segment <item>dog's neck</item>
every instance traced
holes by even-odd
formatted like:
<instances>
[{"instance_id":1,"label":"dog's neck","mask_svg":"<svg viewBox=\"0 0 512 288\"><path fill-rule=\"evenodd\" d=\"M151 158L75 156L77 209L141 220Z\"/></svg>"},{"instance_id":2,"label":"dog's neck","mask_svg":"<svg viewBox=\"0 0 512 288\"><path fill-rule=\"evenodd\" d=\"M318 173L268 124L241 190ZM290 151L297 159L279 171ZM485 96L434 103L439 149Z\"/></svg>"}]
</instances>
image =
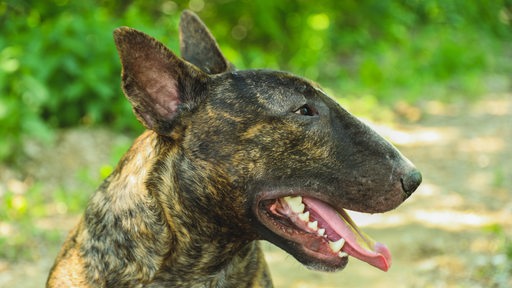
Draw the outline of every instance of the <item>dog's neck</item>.
<instances>
[{"instance_id":1,"label":"dog's neck","mask_svg":"<svg viewBox=\"0 0 512 288\"><path fill-rule=\"evenodd\" d=\"M93 243L80 249L88 251L83 255L92 255L91 251L101 254L104 262L85 260L89 273L88 277L96 283L108 283L109 273L118 274L111 279L126 279L126 283L164 283L182 287L200 285L221 287L229 279L238 273L247 273L237 264L253 261L241 261L246 257L254 257L254 253L261 254L252 234L228 217L232 217L225 210L234 210L231 206L218 206L225 201L229 201L224 193L215 190L219 180L226 181L217 173L215 182L202 178L207 174L199 172L215 167L198 167L185 155L177 155L175 147L163 142L169 141L149 131L140 136L121 160L117 168L105 181L92 198L85 215L85 230L80 237L91 238L81 243ZM194 179L169 179L178 175L185 175L177 173L176 169L196 169L197 173L192 173ZM109 265L119 261L112 267L125 267L124 271L109 271ZM204 189L204 193L197 193L197 189ZM137 274L140 279L129 279ZM186 190L196 190L193 194ZM205 198L196 195L210 196Z\"/></svg>"}]
</instances>

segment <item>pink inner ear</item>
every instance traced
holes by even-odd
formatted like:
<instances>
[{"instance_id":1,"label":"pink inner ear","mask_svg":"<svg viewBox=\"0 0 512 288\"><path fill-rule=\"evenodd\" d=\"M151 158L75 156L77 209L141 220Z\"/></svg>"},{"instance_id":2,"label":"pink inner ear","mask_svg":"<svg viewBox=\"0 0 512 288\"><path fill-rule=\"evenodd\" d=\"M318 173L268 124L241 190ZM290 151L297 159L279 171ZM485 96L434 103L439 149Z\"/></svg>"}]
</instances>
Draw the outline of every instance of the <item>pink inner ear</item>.
<instances>
[{"instance_id":1,"label":"pink inner ear","mask_svg":"<svg viewBox=\"0 0 512 288\"><path fill-rule=\"evenodd\" d=\"M152 118L158 118L168 120L172 119L177 110L180 103L178 87L178 84L175 78L168 74L158 69L153 68L152 71L148 71L144 74L140 75L140 82L143 83L144 88L149 97L153 109L146 110L147 112L152 111L158 115L148 115Z\"/></svg>"}]
</instances>

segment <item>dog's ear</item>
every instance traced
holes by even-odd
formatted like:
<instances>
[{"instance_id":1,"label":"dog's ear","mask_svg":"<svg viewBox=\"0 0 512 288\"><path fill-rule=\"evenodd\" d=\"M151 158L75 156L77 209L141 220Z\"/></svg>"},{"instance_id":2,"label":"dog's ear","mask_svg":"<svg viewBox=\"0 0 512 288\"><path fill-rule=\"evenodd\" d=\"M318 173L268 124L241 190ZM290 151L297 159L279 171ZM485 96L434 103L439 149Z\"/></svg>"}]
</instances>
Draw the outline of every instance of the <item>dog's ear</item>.
<instances>
[{"instance_id":1,"label":"dog's ear","mask_svg":"<svg viewBox=\"0 0 512 288\"><path fill-rule=\"evenodd\" d=\"M235 70L234 66L224 57L215 39L208 29L196 14L186 9L181 15L180 24L180 44L181 56L186 60L200 68L205 72L209 74L217 74Z\"/></svg>"},{"instance_id":2,"label":"dog's ear","mask_svg":"<svg viewBox=\"0 0 512 288\"><path fill-rule=\"evenodd\" d=\"M126 27L122 27L114 30L114 38L120 57L122 65L122 86L125 94L131 103L138 119L145 127L163 135L169 135L173 127L174 120L186 110L194 109L205 96L209 76L198 68L179 58L158 41L142 32Z\"/></svg>"}]
</instances>

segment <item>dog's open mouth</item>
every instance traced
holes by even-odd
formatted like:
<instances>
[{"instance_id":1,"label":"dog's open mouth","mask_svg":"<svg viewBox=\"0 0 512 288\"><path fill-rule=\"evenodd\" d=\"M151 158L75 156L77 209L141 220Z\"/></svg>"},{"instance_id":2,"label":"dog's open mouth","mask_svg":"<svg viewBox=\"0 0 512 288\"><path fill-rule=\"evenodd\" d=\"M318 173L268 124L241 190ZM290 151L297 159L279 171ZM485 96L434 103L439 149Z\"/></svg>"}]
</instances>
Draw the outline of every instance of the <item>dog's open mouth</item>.
<instances>
[{"instance_id":1,"label":"dog's open mouth","mask_svg":"<svg viewBox=\"0 0 512 288\"><path fill-rule=\"evenodd\" d=\"M357 227L347 213L342 208L339 212L326 203L315 198L298 196L287 196L275 199L263 200L259 202L258 207L259 218L265 226L280 236L299 245L303 253L333 268L342 268L346 265L348 256L354 257L384 271L388 270L391 264L391 254L385 245L374 241Z\"/></svg>"}]
</instances>

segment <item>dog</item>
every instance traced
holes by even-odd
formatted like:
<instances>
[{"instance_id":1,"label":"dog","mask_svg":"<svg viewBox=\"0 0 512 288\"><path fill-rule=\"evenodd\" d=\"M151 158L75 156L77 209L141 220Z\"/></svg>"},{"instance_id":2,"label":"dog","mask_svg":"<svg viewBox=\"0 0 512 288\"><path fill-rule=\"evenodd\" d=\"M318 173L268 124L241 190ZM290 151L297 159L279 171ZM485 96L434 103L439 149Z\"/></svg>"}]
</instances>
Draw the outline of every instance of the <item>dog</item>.
<instances>
[{"instance_id":1,"label":"dog","mask_svg":"<svg viewBox=\"0 0 512 288\"><path fill-rule=\"evenodd\" d=\"M375 241L361 231L350 218L345 209L371 213L379 213L394 209L412 194L421 183L421 174L397 149L330 98L317 84L286 72L266 70L238 70L224 57L211 33L195 13L184 11L180 23L181 59L154 38L130 28L120 27L113 32L122 65L122 88L137 118L147 129L133 144L113 172L94 193L78 225L70 232L50 272L46 287L272 287L272 282L258 240L266 240L280 247L309 268L324 271L336 271L344 268L350 255L386 272L391 262L391 255L385 245Z\"/></svg>"}]
</instances>

